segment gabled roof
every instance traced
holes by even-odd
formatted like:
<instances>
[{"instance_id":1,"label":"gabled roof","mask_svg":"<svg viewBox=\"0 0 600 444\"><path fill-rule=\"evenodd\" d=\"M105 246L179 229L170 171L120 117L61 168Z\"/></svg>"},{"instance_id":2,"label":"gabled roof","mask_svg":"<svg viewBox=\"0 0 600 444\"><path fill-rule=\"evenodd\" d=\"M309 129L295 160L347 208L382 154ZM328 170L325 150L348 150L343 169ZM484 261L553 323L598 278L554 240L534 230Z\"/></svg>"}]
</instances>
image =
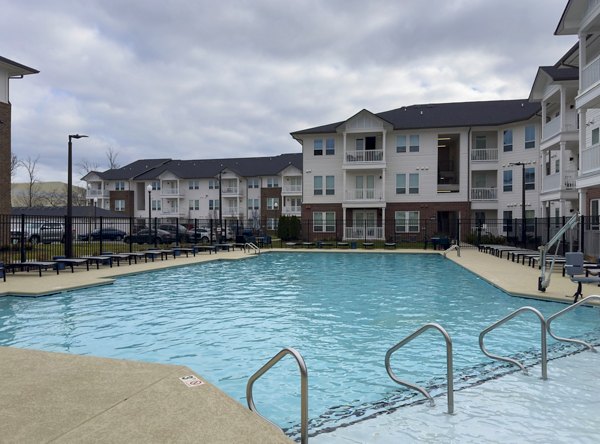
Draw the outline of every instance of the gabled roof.
<instances>
[{"instance_id":1,"label":"gabled roof","mask_svg":"<svg viewBox=\"0 0 600 444\"><path fill-rule=\"evenodd\" d=\"M530 119L540 111L540 104L532 103L525 99L511 100L447 103L413 105L375 114L378 117L392 124L395 130L484 126L499 126ZM299 135L308 134L335 133L343 121L298 131L291 133L294 138Z\"/></svg>"},{"instance_id":2,"label":"gabled roof","mask_svg":"<svg viewBox=\"0 0 600 444\"><path fill-rule=\"evenodd\" d=\"M13 61L4 57L0 56L0 69L7 72L9 76L19 76L24 75L35 74L39 73L39 71L21 64Z\"/></svg>"},{"instance_id":3,"label":"gabled roof","mask_svg":"<svg viewBox=\"0 0 600 444\"><path fill-rule=\"evenodd\" d=\"M585 0L569 0L562 14L554 34L557 35L570 35L578 33L581 21L586 14L588 2Z\"/></svg>"},{"instance_id":4,"label":"gabled roof","mask_svg":"<svg viewBox=\"0 0 600 444\"><path fill-rule=\"evenodd\" d=\"M543 98L546 87L555 82L560 82L577 81L579 78L579 71L577 68L569 67L544 66L539 67L535 78L529 98L532 101L539 101Z\"/></svg>"},{"instance_id":5,"label":"gabled roof","mask_svg":"<svg viewBox=\"0 0 600 444\"><path fill-rule=\"evenodd\" d=\"M139 160L119 169L102 172L95 172L104 180L157 180L164 172L169 172L182 179L210 178L215 177L226 168L243 177L252 177L277 175L284 169L292 165L302 170L302 153L290 153L275 156L263 157L215 159L187 160L153 159Z\"/></svg>"}]
</instances>

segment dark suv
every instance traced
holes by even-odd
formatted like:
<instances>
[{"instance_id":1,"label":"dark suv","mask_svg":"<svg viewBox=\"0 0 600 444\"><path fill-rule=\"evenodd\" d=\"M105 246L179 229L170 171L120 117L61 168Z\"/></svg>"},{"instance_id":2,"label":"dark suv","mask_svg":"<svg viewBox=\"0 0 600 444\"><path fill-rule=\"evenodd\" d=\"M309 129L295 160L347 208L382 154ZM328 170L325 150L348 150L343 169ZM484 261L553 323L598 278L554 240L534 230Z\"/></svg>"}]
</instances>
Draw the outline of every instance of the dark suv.
<instances>
[{"instance_id":1,"label":"dark suv","mask_svg":"<svg viewBox=\"0 0 600 444\"><path fill-rule=\"evenodd\" d=\"M178 238L180 242L188 242L189 240L188 230L183 225L179 224L160 224L157 229L163 230L169 232L172 236L174 240Z\"/></svg>"}]
</instances>

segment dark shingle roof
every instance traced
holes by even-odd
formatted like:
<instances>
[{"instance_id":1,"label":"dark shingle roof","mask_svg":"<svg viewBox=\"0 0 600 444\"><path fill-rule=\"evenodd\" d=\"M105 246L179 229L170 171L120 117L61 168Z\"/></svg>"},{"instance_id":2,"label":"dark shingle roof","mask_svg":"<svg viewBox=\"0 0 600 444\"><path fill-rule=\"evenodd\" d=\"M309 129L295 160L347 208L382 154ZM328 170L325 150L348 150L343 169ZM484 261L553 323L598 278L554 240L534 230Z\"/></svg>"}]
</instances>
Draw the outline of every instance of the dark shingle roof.
<instances>
[{"instance_id":1,"label":"dark shingle roof","mask_svg":"<svg viewBox=\"0 0 600 444\"><path fill-rule=\"evenodd\" d=\"M525 98L517 100L508 100L452 103L429 104L413 105L375 114L380 118L392 124L395 130L465 127L478 126L497 126L530 119L541 110L540 104L528 102ZM334 133L344 121L298 131L291 133L293 136L305 134Z\"/></svg>"},{"instance_id":2,"label":"dark shingle roof","mask_svg":"<svg viewBox=\"0 0 600 444\"><path fill-rule=\"evenodd\" d=\"M11 214L15 216L23 214L27 216L60 217L66 217L67 214L66 207L13 207L11 210ZM97 207L89 206L74 206L72 213L74 217L91 217L95 216L100 217L124 217L124 213L111 211Z\"/></svg>"},{"instance_id":3,"label":"dark shingle roof","mask_svg":"<svg viewBox=\"0 0 600 444\"><path fill-rule=\"evenodd\" d=\"M558 81L579 80L579 72L578 68L574 68L570 67L566 68L559 68L555 66L543 66L539 68L550 76L554 81Z\"/></svg>"},{"instance_id":4,"label":"dark shingle roof","mask_svg":"<svg viewBox=\"0 0 600 444\"><path fill-rule=\"evenodd\" d=\"M302 170L302 153L289 153L275 156L263 157L215 159L186 160L154 159L139 160L117 170L111 170L101 173L95 173L105 180L117 180L121 179L150 180L156 179L165 172L170 172L182 179L205 178L215 177L225 169L231 170L243 177L251 177L277 175L290 165Z\"/></svg>"}]
</instances>

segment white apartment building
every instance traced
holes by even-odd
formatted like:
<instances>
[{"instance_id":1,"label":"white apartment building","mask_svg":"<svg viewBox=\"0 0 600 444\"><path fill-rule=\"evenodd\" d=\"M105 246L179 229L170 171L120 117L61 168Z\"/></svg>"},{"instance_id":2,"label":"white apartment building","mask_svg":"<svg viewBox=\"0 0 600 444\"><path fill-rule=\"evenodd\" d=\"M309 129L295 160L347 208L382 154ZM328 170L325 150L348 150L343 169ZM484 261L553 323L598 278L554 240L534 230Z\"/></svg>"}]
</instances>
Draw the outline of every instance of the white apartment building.
<instances>
[{"instance_id":1,"label":"white apartment building","mask_svg":"<svg viewBox=\"0 0 600 444\"><path fill-rule=\"evenodd\" d=\"M150 214L154 217L174 219L222 219L226 221L265 221L266 229L275 229L280 215L301 216L302 182L301 154L283 154L268 157L196 160L146 159L136 161L121 168L100 172L90 172L83 179L87 184L87 198L101 208L121 212L126 216L144 218Z\"/></svg>"},{"instance_id":2,"label":"white apartment building","mask_svg":"<svg viewBox=\"0 0 600 444\"><path fill-rule=\"evenodd\" d=\"M390 240L403 233L423 236L424 221L434 221L434 231L455 237L459 220L476 220L483 224L488 220L506 220L505 224L495 225L496 229L506 234L515 218L521 219L524 203L526 219L542 216L540 200L540 163L541 105L524 100L494 101L415 105L375 114L365 109L343 121L294 132L292 136L302 144L304 177L302 220L311 222L313 233L345 239Z\"/></svg>"}]
</instances>

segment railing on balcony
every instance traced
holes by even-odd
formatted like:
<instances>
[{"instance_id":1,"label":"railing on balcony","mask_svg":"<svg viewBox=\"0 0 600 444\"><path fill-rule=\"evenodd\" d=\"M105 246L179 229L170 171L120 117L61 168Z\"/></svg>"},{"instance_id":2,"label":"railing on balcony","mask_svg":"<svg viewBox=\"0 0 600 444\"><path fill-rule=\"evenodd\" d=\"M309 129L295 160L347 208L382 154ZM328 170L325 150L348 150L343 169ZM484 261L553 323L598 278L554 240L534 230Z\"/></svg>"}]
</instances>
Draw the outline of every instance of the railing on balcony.
<instances>
[{"instance_id":1,"label":"railing on balcony","mask_svg":"<svg viewBox=\"0 0 600 444\"><path fill-rule=\"evenodd\" d=\"M594 59L583 68L582 72L581 87L581 91L584 92L585 91L600 80L600 56Z\"/></svg>"},{"instance_id":2,"label":"railing on balcony","mask_svg":"<svg viewBox=\"0 0 600 444\"><path fill-rule=\"evenodd\" d=\"M498 148L489 148L487 149L473 149L471 152L471 161L498 161Z\"/></svg>"},{"instance_id":3,"label":"railing on balcony","mask_svg":"<svg viewBox=\"0 0 600 444\"><path fill-rule=\"evenodd\" d=\"M282 189L282 193L288 193L301 194L302 192L302 185L300 184L296 185L284 185Z\"/></svg>"},{"instance_id":4,"label":"railing on balcony","mask_svg":"<svg viewBox=\"0 0 600 444\"><path fill-rule=\"evenodd\" d=\"M471 201L486 201L497 200L497 188L471 188Z\"/></svg>"},{"instance_id":5,"label":"railing on balcony","mask_svg":"<svg viewBox=\"0 0 600 444\"><path fill-rule=\"evenodd\" d=\"M164 196L176 196L180 194L179 189L177 188L162 188L160 192L161 195Z\"/></svg>"},{"instance_id":6,"label":"railing on balcony","mask_svg":"<svg viewBox=\"0 0 600 444\"><path fill-rule=\"evenodd\" d=\"M359 227L345 227L344 231L346 240L379 240L384 239L383 227L378 227L363 226Z\"/></svg>"},{"instance_id":7,"label":"railing on balcony","mask_svg":"<svg viewBox=\"0 0 600 444\"><path fill-rule=\"evenodd\" d=\"M221 191L223 195L236 195L239 193L239 189L237 186L233 187L224 186Z\"/></svg>"},{"instance_id":8,"label":"railing on balcony","mask_svg":"<svg viewBox=\"0 0 600 444\"><path fill-rule=\"evenodd\" d=\"M543 125L542 132L542 140L545 140L560 133L562 131L578 131L577 122L577 117L576 113L572 112L568 112L564 117L564 122L562 122L561 116L556 117Z\"/></svg>"},{"instance_id":9,"label":"railing on balcony","mask_svg":"<svg viewBox=\"0 0 600 444\"><path fill-rule=\"evenodd\" d=\"M286 215L294 215L299 216L301 213L301 206L297 206L293 205L292 206L288 205L289 206L283 206L282 213Z\"/></svg>"},{"instance_id":10,"label":"railing on balcony","mask_svg":"<svg viewBox=\"0 0 600 444\"><path fill-rule=\"evenodd\" d=\"M350 163L359 162L383 162L383 150L360 150L358 151L346 151L346 162Z\"/></svg>"},{"instance_id":11,"label":"railing on balcony","mask_svg":"<svg viewBox=\"0 0 600 444\"><path fill-rule=\"evenodd\" d=\"M355 201L376 200L378 201L383 199L383 195L381 190L375 189L364 189L354 189L346 190L345 196L347 201Z\"/></svg>"},{"instance_id":12,"label":"railing on balcony","mask_svg":"<svg viewBox=\"0 0 600 444\"><path fill-rule=\"evenodd\" d=\"M575 190L576 181L577 175L577 171L566 171L548 175L543 177L543 183L542 188L543 192L555 191L566 190ZM563 178L563 184L562 189L560 183L562 174Z\"/></svg>"},{"instance_id":13,"label":"railing on balcony","mask_svg":"<svg viewBox=\"0 0 600 444\"><path fill-rule=\"evenodd\" d=\"M96 197L109 197L109 192L108 190L104 190L90 189L91 190L87 190L86 198L88 199L92 199Z\"/></svg>"},{"instance_id":14,"label":"railing on balcony","mask_svg":"<svg viewBox=\"0 0 600 444\"><path fill-rule=\"evenodd\" d=\"M582 173L598 170L600 167L600 144L596 144L587 148L582 151L581 156Z\"/></svg>"}]
</instances>

